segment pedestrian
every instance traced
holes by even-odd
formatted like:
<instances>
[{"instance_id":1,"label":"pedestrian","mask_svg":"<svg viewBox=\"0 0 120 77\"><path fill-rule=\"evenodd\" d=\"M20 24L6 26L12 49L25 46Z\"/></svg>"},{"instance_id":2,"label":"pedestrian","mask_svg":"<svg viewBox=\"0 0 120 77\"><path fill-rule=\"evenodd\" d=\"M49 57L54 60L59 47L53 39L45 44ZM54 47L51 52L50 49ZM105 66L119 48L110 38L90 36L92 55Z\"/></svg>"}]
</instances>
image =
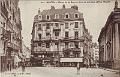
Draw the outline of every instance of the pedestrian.
<instances>
[{"instance_id":1,"label":"pedestrian","mask_svg":"<svg viewBox=\"0 0 120 77\"><path fill-rule=\"evenodd\" d=\"M9 63L7 63L7 69L9 72Z\"/></svg>"},{"instance_id":2,"label":"pedestrian","mask_svg":"<svg viewBox=\"0 0 120 77\"><path fill-rule=\"evenodd\" d=\"M25 72L25 64L26 63L22 62L22 72Z\"/></svg>"},{"instance_id":3,"label":"pedestrian","mask_svg":"<svg viewBox=\"0 0 120 77\"><path fill-rule=\"evenodd\" d=\"M81 64L77 63L77 74L80 74L80 65Z\"/></svg>"}]
</instances>

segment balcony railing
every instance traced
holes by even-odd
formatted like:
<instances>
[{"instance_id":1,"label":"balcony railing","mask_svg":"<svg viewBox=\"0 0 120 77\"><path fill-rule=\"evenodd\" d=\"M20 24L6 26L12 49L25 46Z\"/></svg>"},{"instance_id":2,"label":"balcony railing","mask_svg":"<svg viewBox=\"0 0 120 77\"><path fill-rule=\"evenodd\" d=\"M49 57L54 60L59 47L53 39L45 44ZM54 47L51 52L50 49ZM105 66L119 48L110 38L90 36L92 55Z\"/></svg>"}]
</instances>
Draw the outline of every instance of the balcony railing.
<instances>
[{"instance_id":1,"label":"balcony railing","mask_svg":"<svg viewBox=\"0 0 120 77\"><path fill-rule=\"evenodd\" d=\"M1 12L8 18L8 12L6 8L2 6L1 8Z\"/></svg>"},{"instance_id":2,"label":"balcony railing","mask_svg":"<svg viewBox=\"0 0 120 77\"><path fill-rule=\"evenodd\" d=\"M55 27L54 26L53 31L61 31L60 27Z\"/></svg>"}]
</instances>

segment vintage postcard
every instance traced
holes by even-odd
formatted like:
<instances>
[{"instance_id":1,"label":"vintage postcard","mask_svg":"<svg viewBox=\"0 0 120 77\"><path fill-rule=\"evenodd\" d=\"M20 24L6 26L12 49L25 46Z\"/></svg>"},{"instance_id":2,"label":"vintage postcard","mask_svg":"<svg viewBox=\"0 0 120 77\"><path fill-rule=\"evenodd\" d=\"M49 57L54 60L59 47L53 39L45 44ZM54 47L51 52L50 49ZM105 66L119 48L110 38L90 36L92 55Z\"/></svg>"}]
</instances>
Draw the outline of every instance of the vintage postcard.
<instances>
[{"instance_id":1,"label":"vintage postcard","mask_svg":"<svg viewBox=\"0 0 120 77\"><path fill-rule=\"evenodd\" d=\"M0 77L120 77L120 0L0 0Z\"/></svg>"}]
</instances>

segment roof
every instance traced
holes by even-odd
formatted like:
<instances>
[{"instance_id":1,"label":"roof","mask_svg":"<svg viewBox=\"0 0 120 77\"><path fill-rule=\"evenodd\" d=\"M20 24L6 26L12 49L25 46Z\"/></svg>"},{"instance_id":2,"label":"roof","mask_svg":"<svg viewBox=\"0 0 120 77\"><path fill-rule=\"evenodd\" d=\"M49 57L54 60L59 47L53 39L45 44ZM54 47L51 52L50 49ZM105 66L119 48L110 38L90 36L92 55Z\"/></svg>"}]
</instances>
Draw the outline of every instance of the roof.
<instances>
[{"instance_id":1,"label":"roof","mask_svg":"<svg viewBox=\"0 0 120 77\"><path fill-rule=\"evenodd\" d=\"M74 18L74 14L76 13L79 14L79 18L78 19L82 20L83 18L83 13L81 13L77 10L73 8L63 8L59 9L52 8L50 9L41 11L43 12L38 11L40 12L36 15L35 14L34 21L38 21L38 17L40 15L42 15L42 20L39 20L40 21L44 21L42 22L46 21L46 15L49 15L50 16L50 20L49 21L53 20L54 18L55 20L55 14L59 14L59 20L63 20L65 16L63 16L67 13L68 13L70 18L67 18L73 20L77 18Z\"/></svg>"},{"instance_id":2,"label":"roof","mask_svg":"<svg viewBox=\"0 0 120 77\"><path fill-rule=\"evenodd\" d=\"M120 10L118 11L119 10L115 11L117 10L113 11L112 11L107 20L104 27L102 28L99 36L98 41L99 42L107 28L112 21L113 23L113 20L115 20L114 16L118 14L120 15ZM118 9L120 9L119 7Z\"/></svg>"},{"instance_id":3,"label":"roof","mask_svg":"<svg viewBox=\"0 0 120 77\"><path fill-rule=\"evenodd\" d=\"M46 15L57 14L61 14L74 12L75 14L75 12L78 13L78 10L76 10L72 8L64 8L60 9L54 9L44 10L39 14Z\"/></svg>"}]
</instances>

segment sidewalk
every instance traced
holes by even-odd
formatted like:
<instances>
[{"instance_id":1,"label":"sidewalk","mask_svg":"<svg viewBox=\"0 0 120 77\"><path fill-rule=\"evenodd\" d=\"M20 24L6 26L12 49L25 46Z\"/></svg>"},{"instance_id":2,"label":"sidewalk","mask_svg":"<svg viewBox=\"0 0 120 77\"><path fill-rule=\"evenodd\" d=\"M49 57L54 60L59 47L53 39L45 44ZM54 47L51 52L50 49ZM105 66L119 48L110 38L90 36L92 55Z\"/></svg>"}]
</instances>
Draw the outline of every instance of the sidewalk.
<instances>
[{"instance_id":1,"label":"sidewalk","mask_svg":"<svg viewBox=\"0 0 120 77\"><path fill-rule=\"evenodd\" d=\"M21 67L20 67L16 69L12 69L11 71L7 71L0 73L0 76L3 77L18 77L18 75L22 75L23 73Z\"/></svg>"},{"instance_id":2,"label":"sidewalk","mask_svg":"<svg viewBox=\"0 0 120 77\"><path fill-rule=\"evenodd\" d=\"M120 71L118 70L111 69L107 68L99 67L101 69L108 70L106 71L114 72L118 74L119 74Z\"/></svg>"}]
</instances>

